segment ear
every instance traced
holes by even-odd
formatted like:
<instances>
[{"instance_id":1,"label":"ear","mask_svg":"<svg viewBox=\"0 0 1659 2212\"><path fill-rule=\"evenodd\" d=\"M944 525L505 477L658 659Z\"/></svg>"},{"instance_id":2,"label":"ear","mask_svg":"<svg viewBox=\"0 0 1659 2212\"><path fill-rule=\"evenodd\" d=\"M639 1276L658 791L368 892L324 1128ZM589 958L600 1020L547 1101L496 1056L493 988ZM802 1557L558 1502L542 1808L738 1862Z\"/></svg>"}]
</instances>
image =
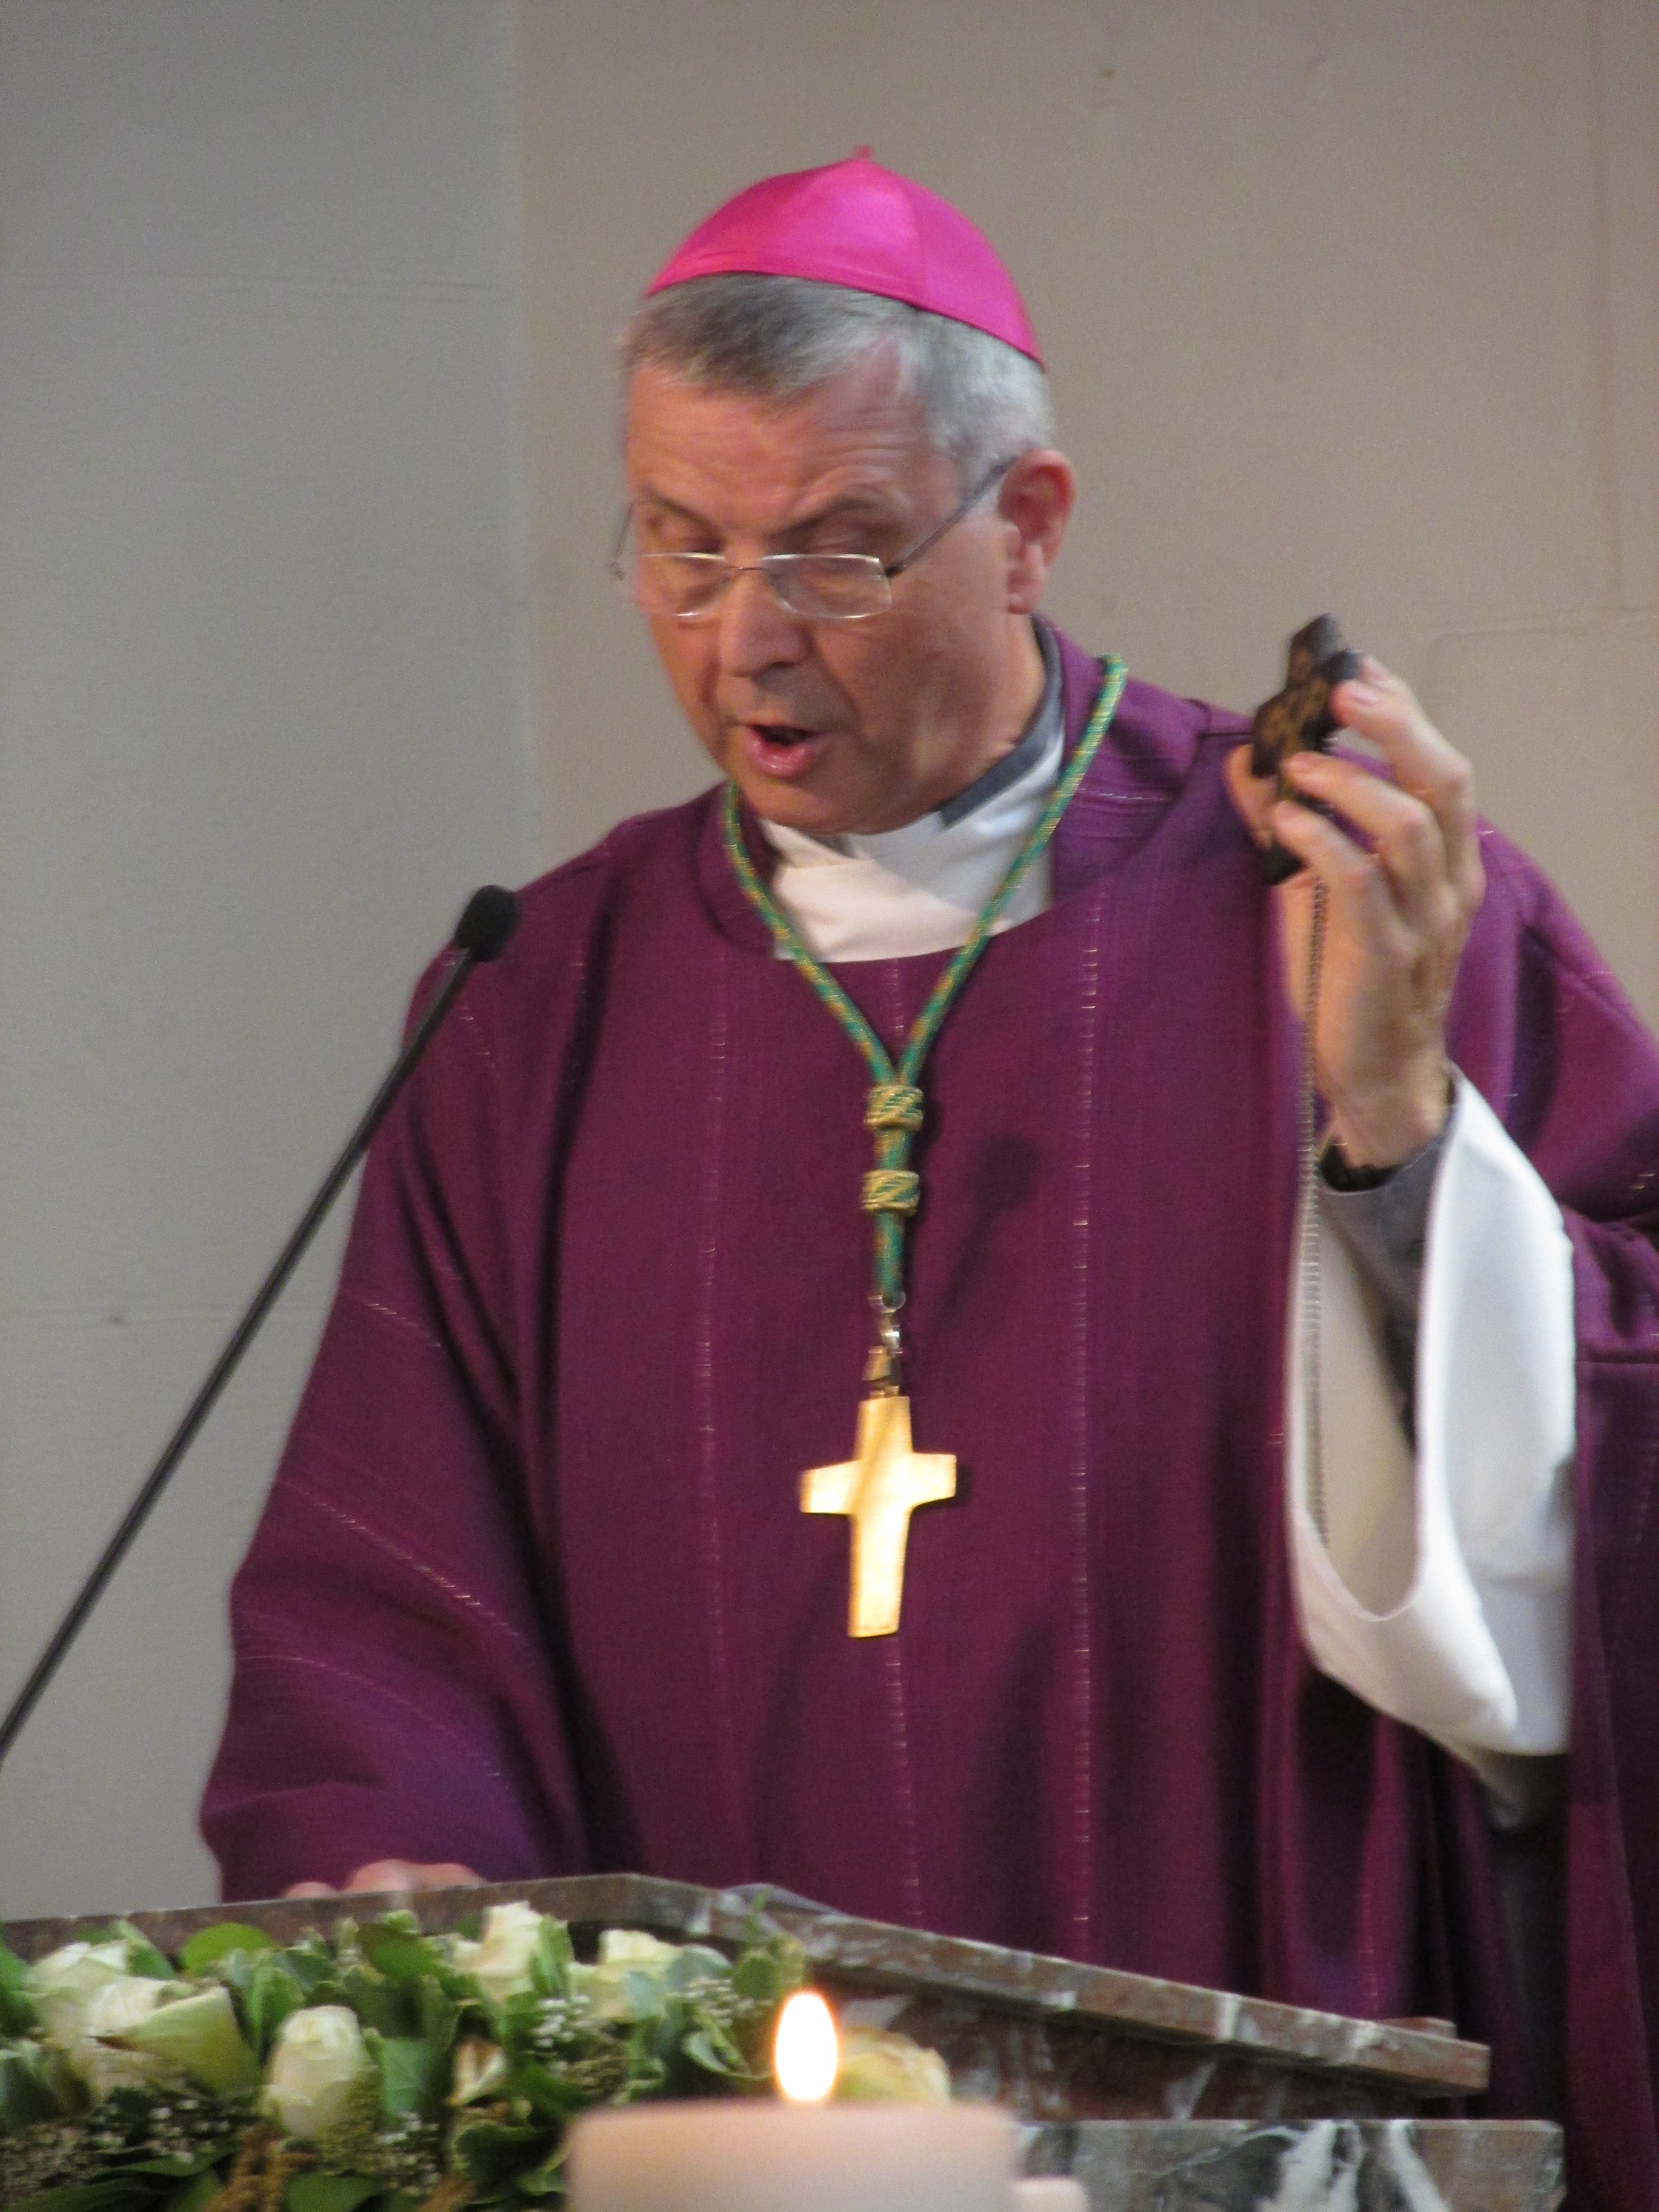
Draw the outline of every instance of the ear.
<instances>
[{"instance_id":1,"label":"ear","mask_svg":"<svg viewBox=\"0 0 1659 2212\"><path fill-rule=\"evenodd\" d=\"M1003 479L998 500L998 516L1008 528L1007 611L1026 616L1036 610L1059 554L1076 497L1076 474L1066 456L1055 449L1034 449L1018 457Z\"/></svg>"}]
</instances>

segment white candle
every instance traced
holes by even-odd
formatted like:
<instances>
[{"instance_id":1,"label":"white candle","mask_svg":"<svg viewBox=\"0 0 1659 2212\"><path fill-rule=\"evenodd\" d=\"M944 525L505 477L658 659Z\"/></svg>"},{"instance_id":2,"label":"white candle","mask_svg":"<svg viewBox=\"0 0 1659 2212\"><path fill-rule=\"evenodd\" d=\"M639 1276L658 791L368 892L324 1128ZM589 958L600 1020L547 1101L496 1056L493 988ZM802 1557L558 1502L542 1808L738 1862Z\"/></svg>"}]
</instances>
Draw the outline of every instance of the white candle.
<instances>
[{"instance_id":1,"label":"white candle","mask_svg":"<svg viewBox=\"0 0 1659 2212\"><path fill-rule=\"evenodd\" d=\"M568 2177L570 2212L1009 2212L1012 2203L1017 2130L1006 2115L984 2106L793 2106L759 2100L714 2100L588 2113L572 2128Z\"/></svg>"},{"instance_id":2,"label":"white candle","mask_svg":"<svg viewBox=\"0 0 1659 2212\"><path fill-rule=\"evenodd\" d=\"M1014 2192L1014 2212L1089 2212L1089 2200L1082 2184L1070 2177L1039 2177L1017 2182Z\"/></svg>"}]
</instances>

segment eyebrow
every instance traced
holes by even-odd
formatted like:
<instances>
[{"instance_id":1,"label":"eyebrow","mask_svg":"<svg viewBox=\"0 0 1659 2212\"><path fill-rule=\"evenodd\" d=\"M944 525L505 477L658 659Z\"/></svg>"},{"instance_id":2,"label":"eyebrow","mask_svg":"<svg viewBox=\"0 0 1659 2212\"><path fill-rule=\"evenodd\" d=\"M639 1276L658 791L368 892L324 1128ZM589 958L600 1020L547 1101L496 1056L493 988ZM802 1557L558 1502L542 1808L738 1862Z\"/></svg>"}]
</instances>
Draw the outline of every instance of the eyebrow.
<instances>
[{"instance_id":1,"label":"eyebrow","mask_svg":"<svg viewBox=\"0 0 1659 2212\"><path fill-rule=\"evenodd\" d=\"M902 526L902 520L877 493L855 491L842 495L811 514L794 521L778 534L786 538L799 538L834 521L864 515L896 528ZM714 535L720 535L708 518L668 496L647 487L639 494L636 504L649 504Z\"/></svg>"}]
</instances>

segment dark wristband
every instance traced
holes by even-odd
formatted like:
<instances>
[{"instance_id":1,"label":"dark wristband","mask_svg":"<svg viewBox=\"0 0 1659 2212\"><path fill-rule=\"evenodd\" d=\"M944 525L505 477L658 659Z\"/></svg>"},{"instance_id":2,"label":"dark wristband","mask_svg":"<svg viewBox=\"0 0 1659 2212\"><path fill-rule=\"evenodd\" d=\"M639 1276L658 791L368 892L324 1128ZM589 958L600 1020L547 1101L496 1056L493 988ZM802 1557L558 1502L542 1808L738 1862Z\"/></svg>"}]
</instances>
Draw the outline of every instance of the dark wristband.
<instances>
[{"instance_id":1,"label":"dark wristband","mask_svg":"<svg viewBox=\"0 0 1659 2212\"><path fill-rule=\"evenodd\" d=\"M1356 1166L1349 1162L1335 1138L1330 1139L1321 1155L1320 1170L1322 1179L1332 1190L1346 1194L1375 1191L1385 1186L1399 1171L1399 1164L1385 1167Z\"/></svg>"}]
</instances>

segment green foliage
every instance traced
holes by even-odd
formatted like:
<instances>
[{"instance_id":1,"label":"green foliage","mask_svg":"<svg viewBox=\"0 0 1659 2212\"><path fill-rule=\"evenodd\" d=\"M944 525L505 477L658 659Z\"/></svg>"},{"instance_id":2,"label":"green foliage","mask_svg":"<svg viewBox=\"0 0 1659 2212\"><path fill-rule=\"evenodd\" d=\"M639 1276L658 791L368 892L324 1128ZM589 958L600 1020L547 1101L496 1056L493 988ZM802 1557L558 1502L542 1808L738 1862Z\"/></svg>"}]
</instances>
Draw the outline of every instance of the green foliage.
<instances>
[{"instance_id":1,"label":"green foliage","mask_svg":"<svg viewBox=\"0 0 1659 2212\"><path fill-rule=\"evenodd\" d=\"M738 1997L760 2003L776 2004L787 1992L782 1963L775 1954L765 1949L751 1949L741 1956L732 1970L732 1984Z\"/></svg>"},{"instance_id":2,"label":"green foliage","mask_svg":"<svg viewBox=\"0 0 1659 2212\"><path fill-rule=\"evenodd\" d=\"M372 2030L384 2036L397 2037L406 2033L413 2025L412 2008L398 1986L372 1967L360 1963L349 1966L341 1979L342 1995L366 2030Z\"/></svg>"},{"instance_id":3,"label":"green foliage","mask_svg":"<svg viewBox=\"0 0 1659 2212\"><path fill-rule=\"evenodd\" d=\"M174 1967L167 1957L131 1922L121 1919L112 1925L107 1940L125 1940L127 1946L127 1970L131 1975L169 1982L175 1978Z\"/></svg>"},{"instance_id":4,"label":"green foliage","mask_svg":"<svg viewBox=\"0 0 1659 2212\"><path fill-rule=\"evenodd\" d=\"M509 2191L517 2175L543 2162L536 2154L545 2141L544 2128L532 2122L504 2122L486 2118L465 2121L451 2137L450 2154L456 2170L471 2182L477 2195L487 2203Z\"/></svg>"},{"instance_id":5,"label":"green foliage","mask_svg":"<svg viewBox=\"0 0 1659 2212\"><path fill-rule=\"evenodd\" d=\"M40 2041L26 1966L0 1949L0 2206L21 2212L210 2212L248 2130L282 2109L258 2085L270 2079L288 2021L307 2007L343 2004L355 2014L375 2069L362 2111L301 2151L301 2168L286 2185L285 2212L417 2212L446 2173L468 2184L470 2212L529 2212L562 2199L568 2123L583 2109L669 2094L755 2092L768 2081L769 2038L779 2003L804 1977L799 1948L782 1938L750 1942L733 1963L714 1948L617 1937L597 1965L579 1961L565 1926L518 1908L465 1939L424 1934L412 1915L399 1912L283 1946L245 1923L221 1922L193 1936L174 1965L126 1922L115 1925L132 1973L183 1982L127 2039L161 2062L161 2077L93 2102L75 2074L76 2051Z\"/></svg>"},{"instance_id":6,"label":"green foliage","mask_svg":"<svg viewBox=\"0 0 1659 2212\"><path fill-rule=\"evenodd\" d=\"M458 1995L434 1977L422 1980L416 1993L417 2032L422 2040L441 2057L448 2059L456 2040L463 2004L466 2002L465 1989Z\"/></svg>"},{"instance_id":7,"label":"green foliage","mask_svg":"<svg viewBox=\"0 0 1659 2212\"><path fill-rule=\"evenodd\" d=\"M312 1934L274 1954L276 1960L301 1990L304 2002L310 2003L337 2001L340 1971L335 1948L320 1937ZM343 1920L339 1926L355 1935L354 1924ZM343 1954L349 1947L342 1941L338 1948Z\"/></svg>"},{"instance_id":8,"label":"green foliage","mask_svg":"<svg viewBox=\"0 0 1659 2212\"><path fill-rule=\"evenodd\" d=\"M222 1923L201 1930L190 1939L179 1955L179 1971L186 1977L199 1977L206 1973L210 1967L236 1954L257 1954L274 1948L272 1939L262 1930L242 1923Z\"/></svg>"},{"instance_id":9,"label":"green foliage","mask_svg":"<svg viewBox=\"0 0 1659 2212\"><path fill-rule=\"evenodd\" d=\"M46 2052L38 2044L21 2039L0 2046L0 2132L11 2136L35 2124L58 2117L62 2110Z\"/></svg>"},{"instance_id":10,"label":"green foliage","mask_svg":"<svg viewBox=\"0 0 1659 2212\"><path fill-rule=\"evenodd\" d=\"M285 2019L307 2002L307 1991L283 1955L252 1962L247 1978L246 2002L242 2008L244 2028L263 2063L269 2057ZM237 1994L235 1983L232 1984L233 1996Z\"/></svg>"},{"instance_id":11,"label":"green foliage","mask_svg":"<svg viewBox=\"0 0 1659 2212\"><path fill-rule=\"evenodd\" d=\"M518 2197L534 2201L563 2197L563 2169L568 2153L568 2145L562 2142L537 2166L520 2170L514 2177L513 2185Z\"/></svg>"},{"instance_id":12,"label":"green foliage","mask_svg":"<svg viewBox=\"0 0 1659 2212\"><path fill-rule=\"evenodd\" d=\"M286 2202L289 2212L357 2212L357 2208L384 2191L384 2185L377 2177L308 2172L295 2178L289 2185Z\"/></svg>"},{"instance_id":13,"label":"green foliage","mask_svg":"<svg viewBox=\"0 0 1659 2212\"><path fill-rule=\"evenodd\" d=\"M422 1979L443 1972L445 1965L435 1944L429 1940L382 1923L362 1929L360 1947L369 1966L391 1986L404 1990L415 1989Z\"/></svg>"},{"instance_id":14,"label":"green foliage","mask_svg":"<svg viewBox=\"0 0 1659 2212\"><path fill-rule=\"evenodd\" d=\"M27 2035L34 2025L34 2007L29 1993L27 1964L0 1942L0 2034L7 2037Z\"/></svg>"},{"instance_id":15,"label":"green foliage","mask_svg":"<svg viewBox=\"0 0 1659 2212\"><path fill-rule=\"evenodd\" d=\"M41 2191L22 2201L19 2212L140 2212L140 2208L155 2201L147 2193L143 2181L117 2177L89 2183L71 2185Z\"/></svg>"},{"instance_id":16,"label":"green foliage","mask_svg":"<svg viewBox=\"0 0 1659 2212\"><path fill-rule=\"evenodd\" d=\"M555 1919L545 1918L538 1930L530 1964L532 1987L538 1997L558 1999L567 1996L570 1990L574 1949L567 1926Z\"/></svg>"},{"instance_id":17,"label":"green foliage","mask_svg":"<svg viewBox=\"0 0 1659 2212\"><path fill-rule=\"evenodd\" d=\"M367 2039L380 2077L380 2104L385 2119L399 2120L410 2112L431 2113L441 2102L447 2084L447 2053L415 2037L386 2037L368 2030Z\"/></svg>"},{"instance_id":18,"label":"green foliage","mask_svg":"<svg viewBox=\"0 0 1659 2212\"><path fill-rule=\"evenodd\" d=\"M200 2172L179 2189L167 2203L165 2212L207 2212L207 2209L223 2191L223 2184L217 2173L210 2169Z\"/></svg>"}]
</instances>

